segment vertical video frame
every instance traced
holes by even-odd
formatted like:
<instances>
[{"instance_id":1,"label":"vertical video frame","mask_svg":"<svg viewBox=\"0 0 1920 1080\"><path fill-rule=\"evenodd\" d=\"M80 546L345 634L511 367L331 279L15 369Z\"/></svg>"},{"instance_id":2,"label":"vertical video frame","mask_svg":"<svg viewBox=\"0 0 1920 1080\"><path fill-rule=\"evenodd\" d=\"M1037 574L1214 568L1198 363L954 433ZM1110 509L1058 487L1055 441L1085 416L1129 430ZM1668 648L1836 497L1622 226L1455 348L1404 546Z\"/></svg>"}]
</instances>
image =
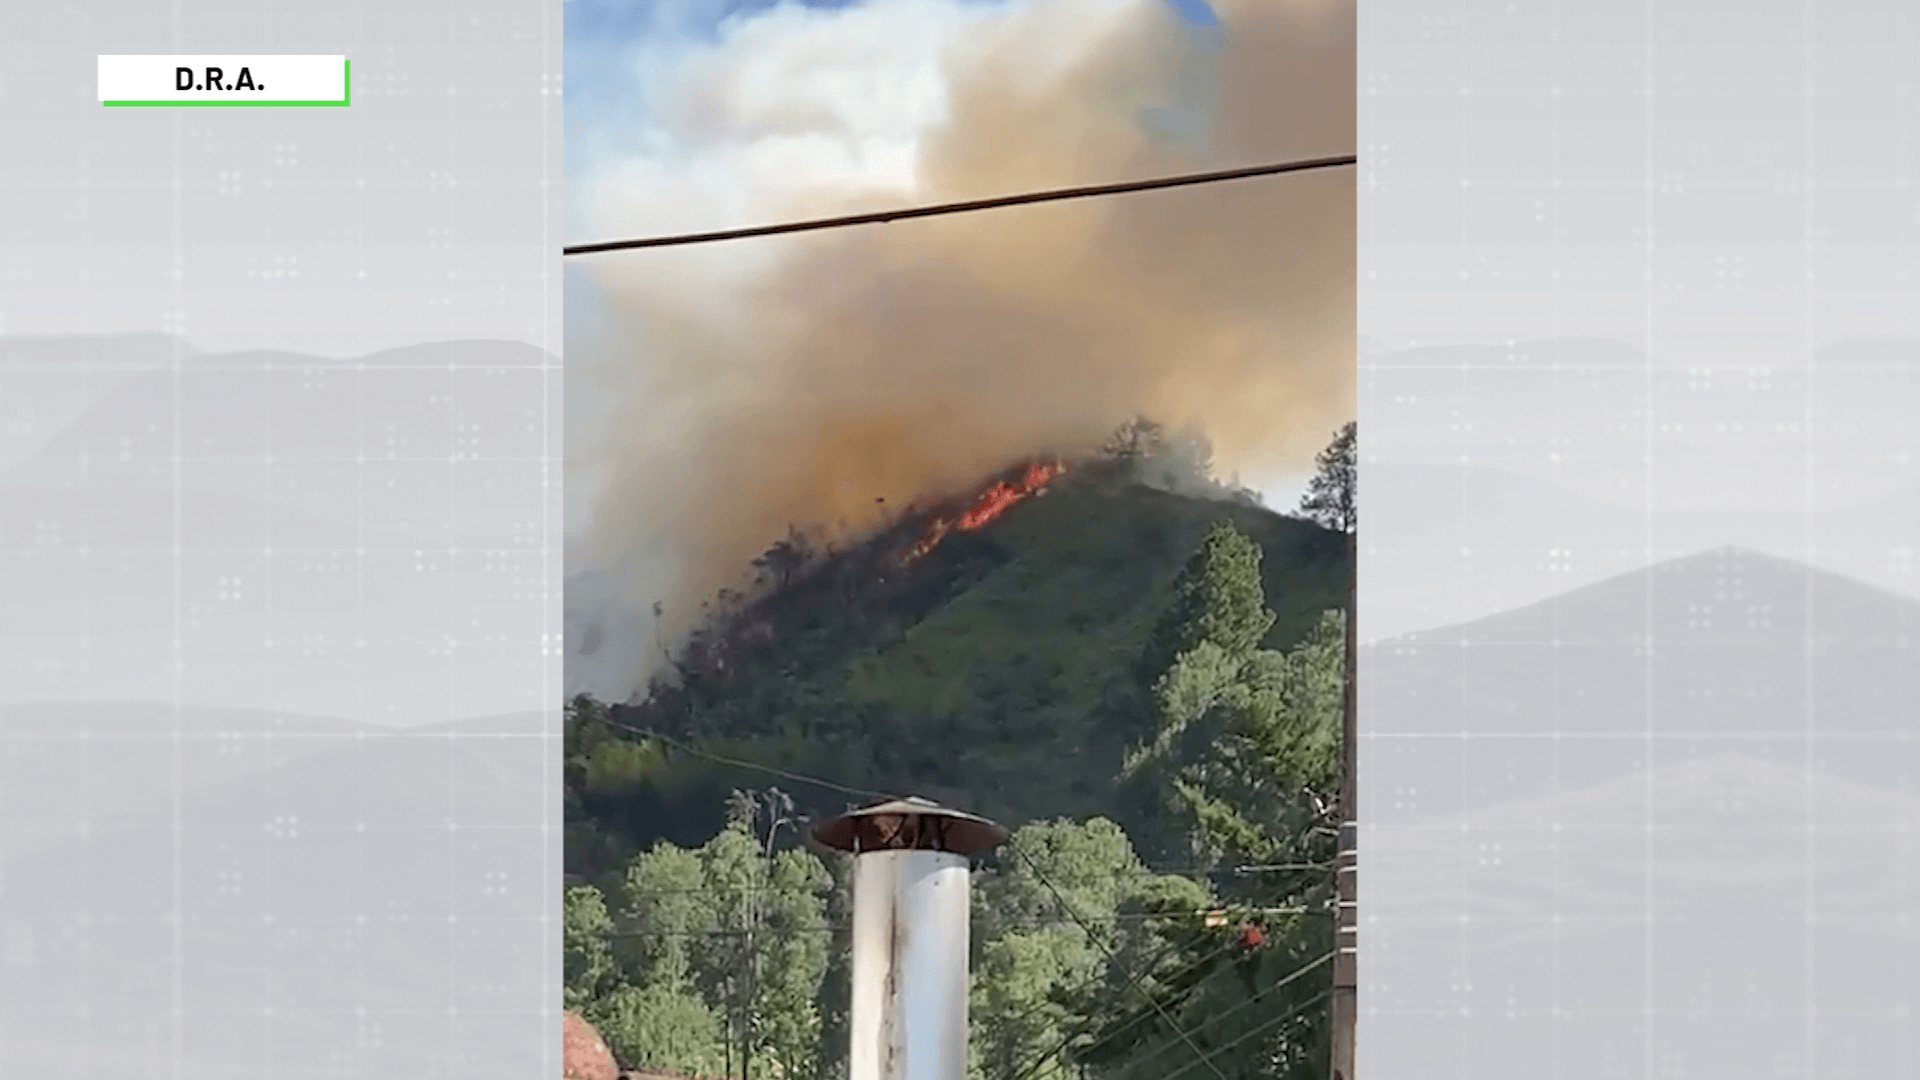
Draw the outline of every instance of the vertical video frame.
<instances>
[{"instance_id":1,"label":"vertical video frame","mask_svg":"<svg viewBox=\"0 0 1920 1080\"><path fill-rule=\"evenodd\" d=\"M1234 1080L1353 1075L1352 827L1351 620L1356 512L1354 10L1351 0L708 0L656 5L570 0L566 7L566 633L564 979L566 1076L720 1080Z\"/></svg>"}]
</instances>

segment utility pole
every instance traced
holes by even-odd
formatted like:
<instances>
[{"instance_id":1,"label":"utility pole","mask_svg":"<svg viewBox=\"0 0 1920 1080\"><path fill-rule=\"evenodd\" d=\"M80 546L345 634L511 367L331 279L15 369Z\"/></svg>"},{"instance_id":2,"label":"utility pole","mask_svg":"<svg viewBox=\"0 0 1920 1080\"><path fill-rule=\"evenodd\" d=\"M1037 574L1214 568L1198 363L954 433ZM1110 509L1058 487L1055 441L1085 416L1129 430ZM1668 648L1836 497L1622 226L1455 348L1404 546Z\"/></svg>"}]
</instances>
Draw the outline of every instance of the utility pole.
<instances>
[{"instance_id":1,"label":"utility pole","mask_svg":"<svg viewBox=\"0 0 1920 1080\"><path fill-rule=\"evenodd\" d=\"M744 1001L742 1016L741 1080L751 1080L750 1066L754 1031L753 1016L757 961L755 937L750 915L749 926L745 935L747 958Z\"/></svg>"},{"instance_id":2,"label":"utility pole","mask_svg":"<svg viewBox=\"0 0 1920 1080\"><path fill-rule=\"evenodd\" d=\"M1357 812L1355 767L1357 755L1356 667L1357 615L1357 518L1349 522L1348 549L1350 579L1345 630L1345 660L1341 751L1342 777L1339 804L1341 816L1336 867L1337 919L1331 1007L1331 1080L1354 1080L1355 1032L1357 1013ZM1357 474L1357 450L1352 468Z\"/></svg>"},{"instance_id":3,"label":"utility pole","mask_svg":"<svg viewBox=\"0 0 1920 1080\"><path fill-rule=\"evenodd\" d=\"M755 998L758 987L759 963L757 933L762 917L762 899L765 891L771 887L771 866L775 836L780 826L792 824L793 803L790 797L776 787L765 792L765 806L768 824L761 852L760 880L747 905L745 1002L742 1017L741 1080L751 1080L751 1061L755 1030ZM752 804L756 815L761 807L756 798Z\"/></svg>"}]
</instances>

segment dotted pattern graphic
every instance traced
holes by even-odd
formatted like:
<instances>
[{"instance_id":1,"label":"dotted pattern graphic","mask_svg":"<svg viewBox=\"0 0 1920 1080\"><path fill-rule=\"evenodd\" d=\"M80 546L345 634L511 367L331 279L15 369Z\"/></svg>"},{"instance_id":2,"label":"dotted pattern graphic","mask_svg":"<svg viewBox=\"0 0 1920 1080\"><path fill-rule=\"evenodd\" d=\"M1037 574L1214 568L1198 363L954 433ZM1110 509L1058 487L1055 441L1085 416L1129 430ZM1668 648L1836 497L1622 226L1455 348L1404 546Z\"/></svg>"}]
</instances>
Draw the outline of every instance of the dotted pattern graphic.
<instances>
[{"instance_id":1,"label":"dotted pattern graphic","mask_svg":"<svg viewBox=\"0 0 1920 1080\"><path fill-rule=\"evenodd\" d=\"M558 940L560 616L560 5L507 0L452 5L213 3L13 5L0 15L0 135L15 166L0 171L0 721L0 1075L89 1078L554 1077L560 1073ZM346 53L355 76L353 106L334 110L107 110L94 99L97 53Z\"/></svg>"},{"instance_id":2,"label":"dotted pattern graphic","mask_svg":"<svg viewBox=\"0 0 1920 1080\"><path fill-rule=\"evenodd\" d=\"M1360 6L1360 381L1363 442L1360 589L1360 1014L1357 1073L1366 1079L1904 1076L1920 1061L1920 1028L1912 1018L1920 945L1909 915L1920 900L1920 763L1914 751L1920 584L1911 577L1920 488L1912 466L1920 300L1915 280L1918 19L1897 3L1715 5L1711 3L1425 5L1392 0Z\"/></svg>"}]
</instances>

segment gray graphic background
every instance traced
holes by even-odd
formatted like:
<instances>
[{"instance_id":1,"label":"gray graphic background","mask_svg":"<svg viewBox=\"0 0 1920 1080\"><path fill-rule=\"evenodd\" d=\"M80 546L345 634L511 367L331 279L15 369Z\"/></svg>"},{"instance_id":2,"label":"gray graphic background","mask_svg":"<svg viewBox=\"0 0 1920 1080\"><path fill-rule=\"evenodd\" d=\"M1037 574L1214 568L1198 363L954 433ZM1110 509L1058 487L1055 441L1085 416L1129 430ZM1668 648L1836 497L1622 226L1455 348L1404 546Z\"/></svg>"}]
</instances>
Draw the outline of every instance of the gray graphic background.
<instances>
[{"instance_id":1,"label":"gray graphic background","mask_svg":"<svg viewBox=\"0 0 1920 1080\"><path fill-rule=\"evenodd\" d=\"M1913 456L1920 294L1915 283L1916 17L1896 3L1429 4L1384 0L1361 5L1361 667L1361 1012L1357 1072L1366 1079L1896 1076L1920 1068L1914 980L1920 969L1920 791L1912 733L1920 723L1920 586L1913 577L1920 494Z\"/></svg>"},{"instance_id":2,"label":"gray graphic background","mask_svg":"<svg viewBox=\"0 0 1920 1080\"><path fill-rule=\"evenodd\" d=\"M7 6L0 16L0 614L0 1075L50 1077L514 1077L558 1075L558 940L559 316L559 5L508 0L453 5L190 2ZM95 55L107 53L345 53L354 64L350 109L102 109L95 100Z\"/></svg>"},{"instance_id":3,"label":"gray graphic background","mask_svg":"<svg viewBox=\"0 0 1920 1080\"><path fill-rule=\"evenodd\" d=\"M557 292L551 188L558 141L558 5L495 2L435 7L353 4L10 5L0 17L0 596L0 1074L51 1077L429 1077L554 1075L557 613ZM1362 567L1364 816L1361 1065L1368 1078L1911 1076L1916 1062L1912 562L1918 505L1908 432L1915 379L1915 20L1897 3L1436 6L1387 0L1361 7L1362 402L1367 510ZM102 111L91 82L97 53L244 50L348 53L357 103L346 111Z\"/></svg>"}]
</instances>

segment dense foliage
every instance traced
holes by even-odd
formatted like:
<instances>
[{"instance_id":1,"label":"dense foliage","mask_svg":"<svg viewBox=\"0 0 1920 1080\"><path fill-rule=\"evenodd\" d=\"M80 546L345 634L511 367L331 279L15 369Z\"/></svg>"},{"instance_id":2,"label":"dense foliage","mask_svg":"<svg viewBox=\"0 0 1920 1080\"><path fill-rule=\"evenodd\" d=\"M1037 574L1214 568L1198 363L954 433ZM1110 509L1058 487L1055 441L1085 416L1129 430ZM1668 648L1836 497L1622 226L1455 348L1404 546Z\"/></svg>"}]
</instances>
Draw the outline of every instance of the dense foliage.
<instances>
[{"instance_id":1,"label":"dense foliage","mask_svg":"<svg viewBox=\"0 0 1920 1080\"><path fill-rule=\"evenodd\" d=\"M1107 467L1088 467L978 533L954 533L922 561L903 569L866 549L821 556L797 536L767 562L777 587L731 612L676 673L632 705L575 701L568 713L566 1001L593 1019L624 1063L700 1075L825 1078L844 1074L847 899L844 859L818 857L796 842L809 819L841 812L860 790L923 795L1016 825L1010 844L976 871L970 1077L982 1080L1142 1080L1210 1076L1297 1080L1326 1075L1324 993L1330 983L1332 844L1326 811L1338 782L1338 743L1347 544L1340 534L1233 499L1183 493L1167 463L1204 461L1204 449L1141 423L1121 432ZM741 795L767 777L713 759L753 763L846 786Z\"/></svg>"},{"instance_id":2,"label":"dense foliage","mask_svg":"<svg viewBox=\"0 0 1920 1080\"><path fill-rule=\"evenodd\" d=\"M764 800L744 794L732 801L729 823L702 847L690 851L662 841L633 859L610 893L590 884L568 887L564 907L565 1003L592 1020L618 1058L630 1065L705 1075L741 1075L737 1067L759 1059L767 1076L814 1076L823 1027L820 999L833 941L826 900L836 884L822 860L801 848L774 846L791 804L775 790Z\"/></svg>"},{"instance_id":3,"label":"dense foliage","mask_svg":"<svg viewBox=\"0 0 1920 1080\"><path fill-rule=\"evenodd\" d=\"M1170 603L1182 565L1216 523L1225 519L1263 551L1262 586L1276 616L1262 643L1281 648L1303 640L1326 610L1343 604L1346 554L1340 537L1316 526L1254 507L1188 496L1084 474L1013 510L988 531L953 534L921 562L899 574L843 581L861 560L831 561L752 610L724 667L686 667L634 704L574 703L568 721L568 870L597 880L661 837L694 847L719 828L728 792L765 782L752 772L722 768L632 737L632 729L651 731L715 754L822 777L854 789L917 794L1005 821L1108 816L1136 833L1157 810L1118 777L1128 748L1146 736L1156 721L1144 651ZM808 787L794 792L807 815L832 815L845 809L851 798Z\"/></svg>"}]
</instances>

